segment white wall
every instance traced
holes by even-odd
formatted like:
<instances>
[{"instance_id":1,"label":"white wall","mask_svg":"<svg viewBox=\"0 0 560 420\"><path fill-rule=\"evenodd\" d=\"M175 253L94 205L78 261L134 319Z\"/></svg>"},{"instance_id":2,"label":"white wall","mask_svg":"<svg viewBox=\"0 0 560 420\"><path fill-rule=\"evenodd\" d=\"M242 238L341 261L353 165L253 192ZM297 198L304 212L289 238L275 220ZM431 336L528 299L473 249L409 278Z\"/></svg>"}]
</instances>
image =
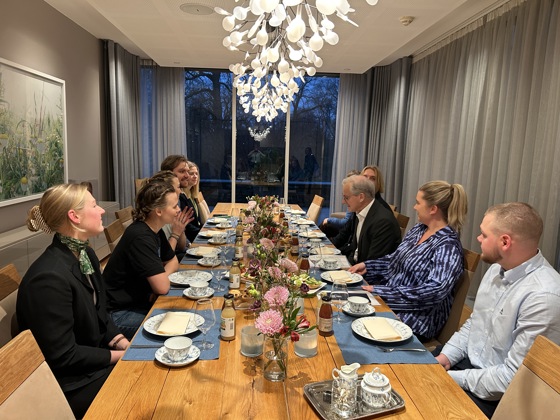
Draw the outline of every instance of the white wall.
<instances>
[{"instance_id":1,"label":"white wall","mask_svg":"<svg viewBox=\"0 0 560 420\"><path fill-rule=\"evenodd\" d=\"M98 186L96 193L98 199L104 199L104 186L105 159L103 151L103 114L101 109L102 97L102 71L101 66L102 46L100 41L41 0L2 0L0 4L0 57L64 80L66 84L66 110L68 153L68 178L74 180L94 180ZM0 233L24 225L28 209L37 202L27 202L0 208Z\"/></svg>"}]
</instances>

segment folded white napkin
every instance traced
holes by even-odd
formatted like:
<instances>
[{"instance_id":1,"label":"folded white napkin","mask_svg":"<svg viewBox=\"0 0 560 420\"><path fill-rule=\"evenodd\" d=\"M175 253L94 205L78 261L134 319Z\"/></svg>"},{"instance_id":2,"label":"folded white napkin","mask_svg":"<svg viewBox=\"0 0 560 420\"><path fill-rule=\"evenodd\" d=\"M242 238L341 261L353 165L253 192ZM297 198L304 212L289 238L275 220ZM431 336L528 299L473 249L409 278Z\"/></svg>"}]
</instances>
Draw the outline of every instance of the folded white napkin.
<instances>
[{"instance_id":1,"label":"folded white napkin","mask_svg":"<svg viewBox=\"0 0 560 420\"><path fill-rule=\"evenodd\" d=\"M329 248L323 247L325 248L321 248L320 253L320 254L325 255L334 255L336 248Z\"/></svg>"},{"instance_id":2,"label":"folded white napkin","mask_svg":"<svg viewBox=\"0 0 560 420\"><path fill-rule=\"evenodd\" d=\"M380 318L366 318L362 320L363 325L372 337L373 339L386 341L401 340L402 336L396 331L386 318L378 317Z\"/></svg>"},{"instance_id":3,"label":"folded white napkin","mask_svg":"<svg viewBox=\"0 0 560 420\"><path fill-rule=\"evenodd\" d=\"M192 248L193 249L193 253L199 256L206 256L215 255L216 253L216 249L211 247L207 247L201 246L200 247Z\"/></svg>"},{"instance_id":4,"label":"folded white napkin","mask_svg":"<svg viewBox=\"0 0 560 420\"><path fill-rule=\"evenodd\" d=\"M175 334L184 334L194 314L187 312L167 312L164 317L160 325L157 330L157 333L162 334L170 335Z\"/></svg>"},{"instance_id":5,"label":"folded white napkin","mask_svg":"<svg viewBox=\"0 0 560 420\"><path fill-rule=\"evenodd\" d=\"M352 281L352 279L351 274L344 270L339 270L337 271L333 271L329 272L330 277L333 282L346 283L348 283Z\"/></svg>"}]
</instances>

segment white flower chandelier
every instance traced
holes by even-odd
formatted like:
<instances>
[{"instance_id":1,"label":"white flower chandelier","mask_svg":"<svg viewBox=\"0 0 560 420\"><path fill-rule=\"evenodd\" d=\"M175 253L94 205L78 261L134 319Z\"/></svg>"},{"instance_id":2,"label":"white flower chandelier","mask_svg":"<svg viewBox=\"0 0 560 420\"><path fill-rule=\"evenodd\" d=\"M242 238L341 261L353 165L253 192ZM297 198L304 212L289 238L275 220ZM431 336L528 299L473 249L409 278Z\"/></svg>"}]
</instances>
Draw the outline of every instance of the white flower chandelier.
<instances>
[{"instance_id":1,"label":"white flower chandelier","mask_svg":"<svg viewBox=\"0 0 560 420\"><path fill-rule=\"evenodd\" d=\"M255 141L260 142L264 140L268 135L270 133L271 127L267 127L266 129L261 131L255 130L254 130L250 127L249 126L248 130L251 136Z\"/></svg>"},{"instance_id":2,"label":"white flower chandelier","mask_svg":"<svg viewBox=\"0 0 560 420\"><path fill-rule=\"evenodd\" d=\"M295 93L300 91L296 79L304 80L304 75L313 76L324 62L317 54L326 42L331 45L336 45L340 39L334 30L335 24L328 17L333 15L353 25L359 26L347 17L348 13L354 12L347 0L244 0L242 4L234 8L232 13L218 7L213 10L225 16L222 23L223 28L230 33L222 42L225 47L233 51L240 50L245 52L244 60L229 67L235 76L234 82L240 102L246 114L252 108L252 114L260 121L262 117L267 121L274 119L280 110L286 113ZM368 4L375 5L378 0L366 0Z\"/></svg>"}]
</instances>

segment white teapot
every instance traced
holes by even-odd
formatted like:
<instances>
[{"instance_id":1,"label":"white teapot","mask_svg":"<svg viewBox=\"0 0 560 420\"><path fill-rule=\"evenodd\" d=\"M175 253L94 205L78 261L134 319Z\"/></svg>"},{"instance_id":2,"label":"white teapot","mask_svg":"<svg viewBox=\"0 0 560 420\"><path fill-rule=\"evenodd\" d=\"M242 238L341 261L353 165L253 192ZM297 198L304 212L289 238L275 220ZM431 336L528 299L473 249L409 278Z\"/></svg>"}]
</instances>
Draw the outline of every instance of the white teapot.
<instances>
[{"instance_id":1,"label":"white teapot","mask_svg":"<svg viewBox=\"0 0 560 420\"><path fill-rule=\"evenodd\" d=\"M363 378L361 384L362 401L367 405L374 408L383 408L387 407L391 399L391 386L387 377L381 373L379 368L375 368L372 372L366 373Z\"/></svg>"}]
</instances>

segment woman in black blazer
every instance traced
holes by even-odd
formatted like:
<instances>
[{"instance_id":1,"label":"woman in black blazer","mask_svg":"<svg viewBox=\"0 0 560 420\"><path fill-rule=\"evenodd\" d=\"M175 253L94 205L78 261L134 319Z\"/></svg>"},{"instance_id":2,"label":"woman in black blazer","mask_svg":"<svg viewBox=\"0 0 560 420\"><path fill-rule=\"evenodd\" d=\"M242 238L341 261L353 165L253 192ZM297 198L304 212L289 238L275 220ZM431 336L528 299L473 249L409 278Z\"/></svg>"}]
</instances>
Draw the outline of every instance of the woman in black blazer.
<instances>
[{"instance_id":1,"label":"woman in black blazer","mask_svg":"<svg viewBox=\"0 0 560 420\"><path fill-rule=\"evenodd\" d=\"M74 184L64 184L49 188L44 194L39 205L32 208L26 222L31 231L43 230L46 234L55 233L52 243L31 266L25 275L19 288L17 304L17 316L20 328L31 330L62 389L76 417L82 418L93 399L111 371L114 364L121 358L129 344L128 340L118 331L107 312L105 292L101 276L99 262L94 252L88 245L88 239L103 232L102 215L105 211L96 202L85 186Z\"/></svg>"}]
</instances>

